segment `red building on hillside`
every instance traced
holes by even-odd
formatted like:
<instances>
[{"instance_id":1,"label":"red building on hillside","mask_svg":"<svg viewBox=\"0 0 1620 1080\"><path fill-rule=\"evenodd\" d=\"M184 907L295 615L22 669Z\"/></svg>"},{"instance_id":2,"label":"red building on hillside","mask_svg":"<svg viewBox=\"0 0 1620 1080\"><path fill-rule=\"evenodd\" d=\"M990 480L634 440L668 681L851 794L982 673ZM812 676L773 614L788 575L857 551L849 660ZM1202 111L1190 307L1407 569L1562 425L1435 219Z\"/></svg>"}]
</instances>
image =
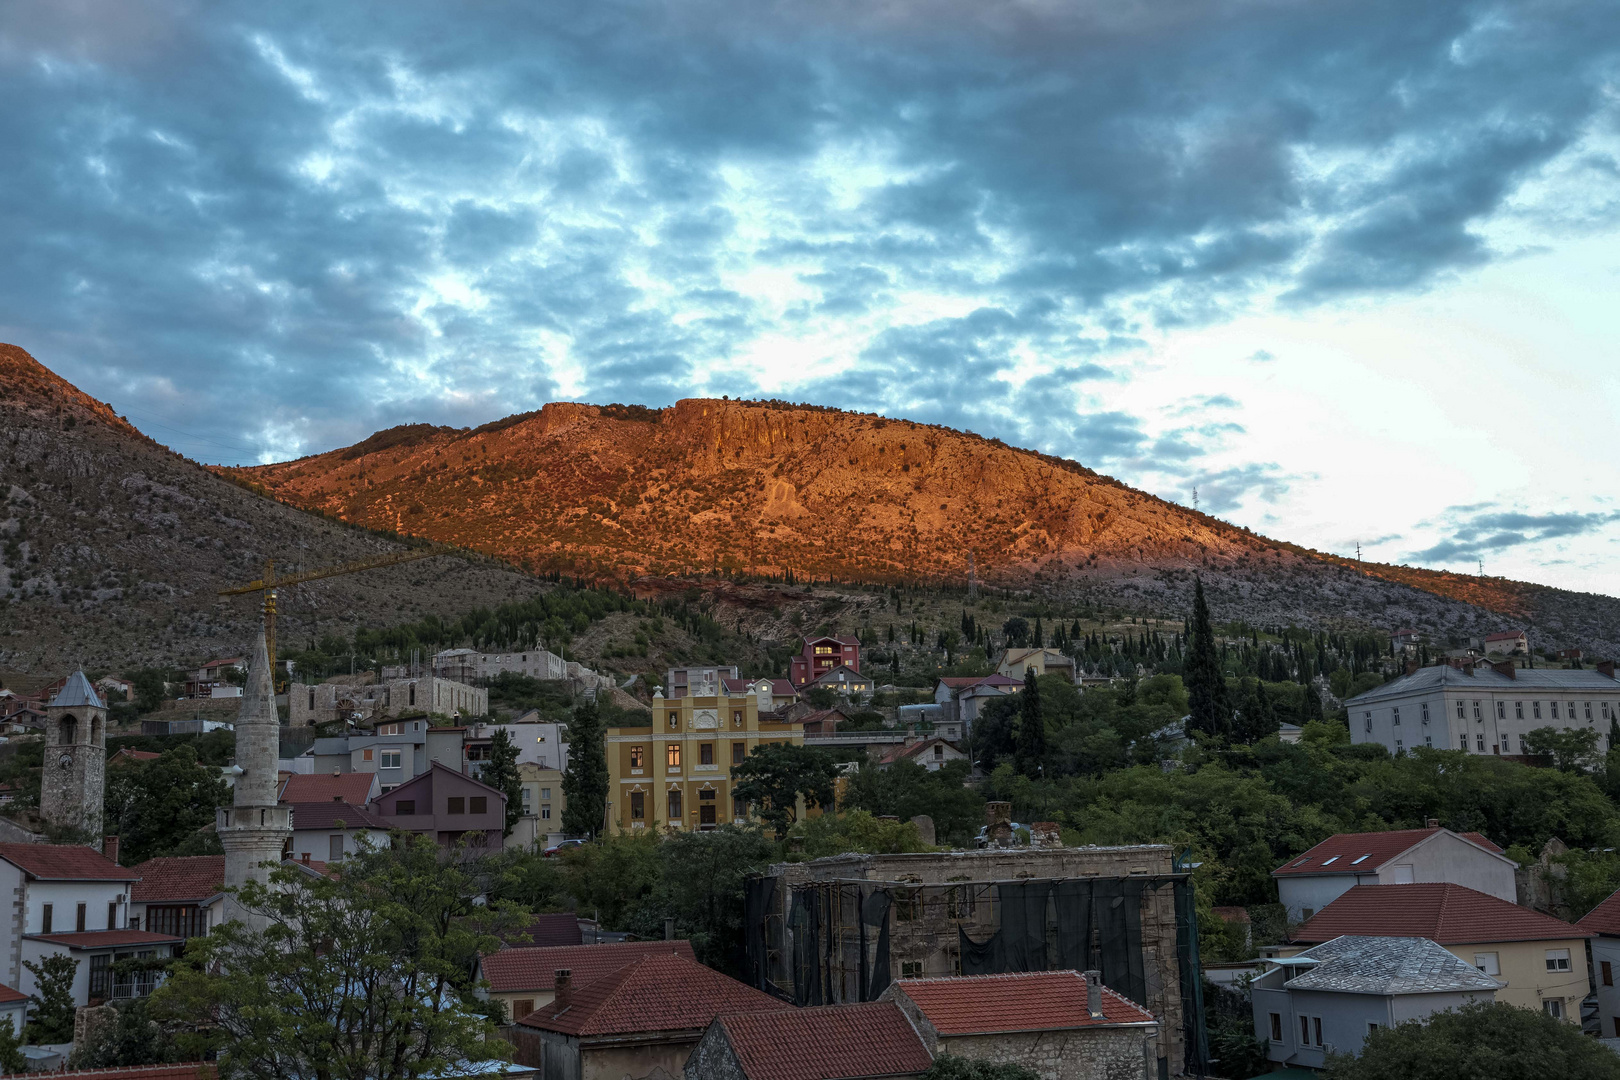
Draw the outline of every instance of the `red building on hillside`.
<instances>
[{"instance_id":1,"label":"red building on hillside","mask_svg":"<svg viewBox=\"0 0 1620 1080\"><path fill-rule=\"evenodd\" d=\"M852 636L818 636L806 638L802 652L799 656L791 658L789 678L795 688L802 688L841 664L855 672L859 673L859 640Z\"/></svg>"}]
</instances>

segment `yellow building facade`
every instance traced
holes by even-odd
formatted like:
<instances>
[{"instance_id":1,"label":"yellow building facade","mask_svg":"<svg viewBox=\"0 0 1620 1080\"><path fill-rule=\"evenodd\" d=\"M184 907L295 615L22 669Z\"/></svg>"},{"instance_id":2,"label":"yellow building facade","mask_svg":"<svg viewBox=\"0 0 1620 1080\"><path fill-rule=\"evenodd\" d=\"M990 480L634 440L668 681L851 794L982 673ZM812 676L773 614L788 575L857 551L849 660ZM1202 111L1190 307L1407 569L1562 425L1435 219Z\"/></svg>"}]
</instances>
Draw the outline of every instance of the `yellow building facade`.
<instances>
[{"instance_id":1,"label":"yellow building facade","mask_svg":"<svg viewBox=\"0 0 1620 1080\"><path fill-rule=\"evenodd\" d=\"M649 725L609 727L605 735L610 787L607 816L613 831L660 828L705 830L748 820L748 808L733 798L730 770L761 745L780 742L803 745L802 725L791 723L769 708L760 710L761 701L771 703L767 692L666 698L655 693Z\"/></svg>"}]
</instances>

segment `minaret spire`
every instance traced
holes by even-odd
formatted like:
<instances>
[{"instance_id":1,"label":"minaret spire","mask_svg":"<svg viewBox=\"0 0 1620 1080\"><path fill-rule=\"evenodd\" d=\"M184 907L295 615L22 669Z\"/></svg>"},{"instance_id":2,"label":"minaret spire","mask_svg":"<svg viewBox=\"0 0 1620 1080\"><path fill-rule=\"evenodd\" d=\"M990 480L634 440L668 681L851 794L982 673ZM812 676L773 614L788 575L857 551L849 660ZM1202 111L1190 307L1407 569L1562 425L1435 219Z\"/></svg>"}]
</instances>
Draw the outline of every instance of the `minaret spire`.
<instances>
[{"instance_id":1,"label":"minaret spire","mask_svg":"<svg viewBox=\"0 0 1620 1080\"><path fill-rule=\"evenodd\" d=\"M231 807L219 809L217 827L225 855L225 886L238 889L250 879L267 883L271 869L281 861L284 844L291 835L291 808L277 804L277 776L280 724L274 700L273 681L265 630L262 624L248 672L236 730L236 765L238 770ZM241 909L233 895L226 898L225 916L261 926L263 920Z\"/></svg>"}]
</instances>

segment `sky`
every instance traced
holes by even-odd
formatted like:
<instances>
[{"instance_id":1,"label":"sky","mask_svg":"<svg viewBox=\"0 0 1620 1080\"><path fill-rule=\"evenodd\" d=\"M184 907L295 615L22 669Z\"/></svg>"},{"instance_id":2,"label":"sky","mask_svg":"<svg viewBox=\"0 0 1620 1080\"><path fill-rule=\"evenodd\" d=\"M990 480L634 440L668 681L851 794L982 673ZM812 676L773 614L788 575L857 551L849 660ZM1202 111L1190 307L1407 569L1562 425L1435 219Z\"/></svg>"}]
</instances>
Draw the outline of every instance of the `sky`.
<instances>
[{"instance_id":1,"label":"sky","mask_svg":"<svg viewBox=\"0 0 1620 1080\"><path fill-rule=\"evenodd\" d=\"M1620 594L1620 6L1609 0L1507 3L1359 0L740 0L269 4L59 0L0 6L0 339L16 344L165 443L204 462L267 462L335 448L401 422L474 425L558 399L662 405L690 396L774 397L944 424L1075 459L1158 495L1318 550Z\"/></svg>"}]
</instances>

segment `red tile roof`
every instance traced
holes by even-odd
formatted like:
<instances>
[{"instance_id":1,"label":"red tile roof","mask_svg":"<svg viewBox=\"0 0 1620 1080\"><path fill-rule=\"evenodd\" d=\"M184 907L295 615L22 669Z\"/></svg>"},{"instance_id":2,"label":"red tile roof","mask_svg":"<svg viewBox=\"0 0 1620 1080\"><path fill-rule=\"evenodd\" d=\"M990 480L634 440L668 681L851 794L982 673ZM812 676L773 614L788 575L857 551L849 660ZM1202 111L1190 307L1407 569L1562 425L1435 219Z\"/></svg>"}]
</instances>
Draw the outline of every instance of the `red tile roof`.
<instances>
[{"instance_id":1,"label":"red tile roof","mask_svg":"<svg viewBox=\"0 0 1620 1080\"><path fill-rule=\"evenodd\" d=\"M716 1022L721 1025L747 1080L812 1080L881 1077L924 1073L933 1061L914 1028L896 1005L886 1002L721 1015Z\"/></svg>"},{"instance_id":2,"label":"red tile roof","mask_svg":"<svg viewBox=\"0 0 1620 1080\"><path fill-rule=\"evenodd\" d=\"M646 956L588 985L573 990L569 1006L560 1008L558 1002L549 1003L519 1022L524 1025L579 1036L702 1030L721 1014L782 1009L781 1001L681 955Z\"/></svg>"},{"instance_id":3,"label":"red tile roof","mask_svg":"<svg viewBox=\"0 0 1620 1080\"><path fill-rule=\"evenodd\" d=\"M1513 639L1518 638L1524 632L1520 631L1506 631L1489 634L1485 636L1484 641L1493 641Z\"/></svg>"},{"instance_id":4,"label":"red tile roof","mask_svg":"<svg viewBox=\"0 0 1620 1080\"><path fill-rule=\"evenodd\" d=\"M877 764L882 765L892 764L901 760L908 760L923 755L924 751L937 743L947 747L962 757L967 756L943 738L933 737L916 743L891 747L879 759Z\"/></svg>"},{"instance_id":5,"label":"red tile roof","mask_svg":"<svg viewBox=\"0 0 1620 1080\"><path fill-rule=\"evenodd\" d=\"M588 945L506 948L485 956L480 961L480 973L490 984L491 992L500 993L553 990L555 972L560 969L571 970L573 986L582 988L647 956L674 954L695 961L689 940L608 943Z\"/></svg>"},{"instance_id":6,"label":"red tile roof","mask_svg":"<svg viewBox=\"0 0 1620 1080\"><path fill-rule=\"evenodd\" d=\"M1620 891L1616 891L1599 904L1574 925L1587 932L1620 937Z\"/></svg>"},{"instance_id":7,"label":"red tile roof","mask_svg":"<svg viewBox=\"0 0 1620 1080\"><path fill-rule=\"evenodd\" d=\"M28 996L11 987L0 984L0 1004L8 1004L20 1001L26 1001Z\"/></svg>"},{"instance_id":8,"label":"red tile roof","mask_svg":"<svg viewBox=\"0 0 1620 1080\"><path fill-rule=\"evenodd\" d=\"M1152 1014L1107 987L1102 988L1102 1021L1090 1018L1086 978L1076 971L1050 971L1029 973L899 980L896 989L910 998L939 1033L944 1036L1020 1031L1059 1030L1095 1026L1155 1022Z\"/></svg>"},{"instance_id":9,"label":"red tile roof","mask_svg":"<svg viewBox=\"0 0 1620 1080\"><path fill-rule=\"evenodd\" d=\"M537 948L577 946L582 944L582 936L577 916L570 913L532 915L524 925L497 934L505 946L511 948L526 947Z\"/></svg>"},{"instance_id":10,"label":"red tile roof","mask_svg":"<svg viewBox=\"0 0 1620 1080\"><path fill-rule=\"evenodd\" d=\"M392 827L389 822L360 806L344 802L328 801L324 802L291 802L293 830L329 830L339 828L339 821L347 828L370 828L387 830Z\"/></svg>"},{"instance_id":11,"label":"red tile roof","mask_svg":"<svg viewBox=\"0 0 1620 1080\"><path fill-rule=\"evenodd\" d=\"M1369 872L1439 832L1447 831L1437 828L1362 833L1336 834L1274 870L1273 876L1310 875ZM1502 854L1502 849L1477 832L1457 834L1492 854Z\"/></svg>"},{"instance_id":12,"label":"red tile roof","mask_svg":"<svg viewBox=\"0 0 1620 1080\"><path fill-rule=\"evenodd\" d=\"M25 1077L29 1080L38 1080L47 1075L53 1080L213 1080L218 1075L215 1064L207 1062L188 1063L62 1071L46 1073L34 1072L23 1074L3 1074L7 1076Z\"/></svg>"},{"instance_id":13,"label":"red tile roof","mask_svg":"<svg viewBox=\"0 0 1620 1080\"><path fill-rule=\"evenodd\" d=\"M0 858L18 867L36 879L76 881L93 880L132 881L139 876L135 871L121 867L90 847L66 845L23 843L0 843Z\"/></svg>"},{"instance_id":14,"label":"red tile roof","mask_svg":"<svg viewBox=\"0 0 1620 1080\"><path fill-rule=\"evenodd\" d=\"M376 775L372 773L345 773L337 775L294 774L288 778L279 795L279 801L285 803L344 802L361 807L369 802Z\"/></svg>"},{"instance_id":15,"label":"red tile roof","mask_svg":"<svg viewBox=\"0 0 1620 1080\"><path fill-rule=\"evenodd\" d=\"M1478 891L1450 883L1421 883L1394 885L1356 885L1337 898L1300 927L1292 936L1296 942L1321 943L1343 935L1406 937L1425 937L1442 945L1580 938L1590 935L1576 926Z\"/></svg>"},{"instance_id":16,"label":"red tile roof","mask_svg":"<svg viewBox=\"0 0 1620 1080\"><path fill-rule=\"evenodd\" d=\"M104 947L117 947L147 944L180 943L183 939L177 936L148 931L127 929L119 930L108 930L24 935L30 939L44 941L80 949L92 949Z\"/></svg>"},{"instance_id":17,"label":"red tile roof","mask_svg":"<svg viewBox=\"0 0 1620 1080\"><path fill-rule=\"evenodd\" d=\"M197 901L207 899L221 892L224 884L224 856L195 856L191 857L162 857L150 859L132 868L132 872L141 876L131 890L132 901L139 903Z\"/></svg>"},{"instance_id":18,"label":"red tile roof","mask_svg":"<svg viewBox=\"0 0 1620 1080\"><path fill-rule=\"evenodd\" d=\"M790 679L771 679L771 691L774 696L796 696L796 691Z\"/></svg>"},{"instance_id":19,"label":"red tile roof","mask_svg":"<svg viewBox=\"0 0 1620 1080\"><path fill-rule=\"evenodd\" d=\"M124 746L114 754L111 760L115 761L119 759L140 762L159 759L162 755L157 752L143 751Z\"/></svg>"}]
</instances>

